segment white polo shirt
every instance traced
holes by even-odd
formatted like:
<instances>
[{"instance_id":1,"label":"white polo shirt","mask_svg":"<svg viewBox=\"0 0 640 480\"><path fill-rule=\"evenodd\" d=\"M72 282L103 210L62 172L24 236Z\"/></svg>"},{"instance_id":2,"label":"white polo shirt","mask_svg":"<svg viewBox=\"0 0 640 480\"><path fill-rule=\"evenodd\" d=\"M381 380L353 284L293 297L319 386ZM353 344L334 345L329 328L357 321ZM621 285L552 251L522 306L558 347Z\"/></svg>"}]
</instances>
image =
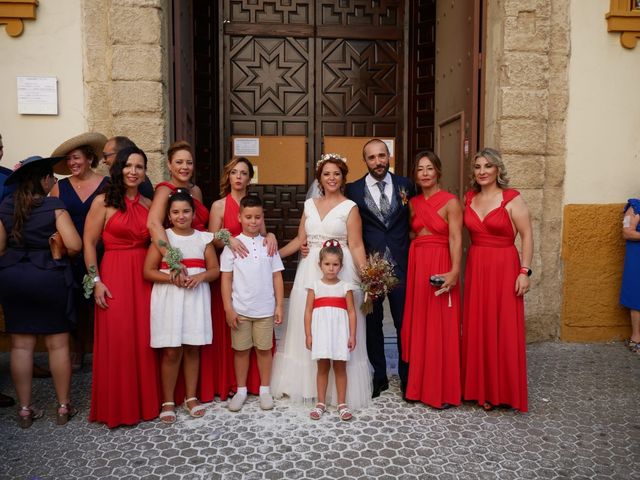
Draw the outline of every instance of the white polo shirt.
<instances>
[{"instance_id":1,"label":"white polo shirt","mask_svg":"<svg viewBox=\"0 0 640 480\"><path fill-rule=\"evenodd\" d=\"M259 318L272 316L275 311L275 295L273 281L273 273L284 270L283 264L278 252L270 257L264 242L264 236L249 237L241 233L236 238L242 242L248 249L249 255L243 258L235 257L232 251L228 246L224 248L220 258L220 272L233 272L232 291L232 304L235 311L240 315L248 317Z\"/></svg>"}]
</instances>

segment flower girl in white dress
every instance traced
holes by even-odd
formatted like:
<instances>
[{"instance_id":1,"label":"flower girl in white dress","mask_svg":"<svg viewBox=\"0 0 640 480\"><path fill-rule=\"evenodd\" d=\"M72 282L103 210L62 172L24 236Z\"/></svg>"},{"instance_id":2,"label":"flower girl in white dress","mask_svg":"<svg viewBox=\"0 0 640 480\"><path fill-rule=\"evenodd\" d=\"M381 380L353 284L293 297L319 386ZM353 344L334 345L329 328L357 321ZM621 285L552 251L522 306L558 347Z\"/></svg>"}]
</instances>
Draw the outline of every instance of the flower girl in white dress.
<instances>
[{"instance_id":1,"label":"flower girl in white dress","mask_svg":"<svg viewBox=\"0 0 640 480\"><path fill-rule=\"evenodd\" d=\"M325 242L319 254L319 264L323 275L321 279L314 281L308 289L304 320L305 324L306 346L311 352L312 359L317 361L317 394L318 402L310 414L311 419L319 420L326 410L326 395L329 373L333 364L338 403L337 408L341 420L347 421L352 419L352 414L346 403L346 391L348 380L346 370L347 362L356 345L356 312L353 293L354 286L339 279L338 275L343 265L343 253L338 241L334 239Z\"/></svg>"}]
</instances>

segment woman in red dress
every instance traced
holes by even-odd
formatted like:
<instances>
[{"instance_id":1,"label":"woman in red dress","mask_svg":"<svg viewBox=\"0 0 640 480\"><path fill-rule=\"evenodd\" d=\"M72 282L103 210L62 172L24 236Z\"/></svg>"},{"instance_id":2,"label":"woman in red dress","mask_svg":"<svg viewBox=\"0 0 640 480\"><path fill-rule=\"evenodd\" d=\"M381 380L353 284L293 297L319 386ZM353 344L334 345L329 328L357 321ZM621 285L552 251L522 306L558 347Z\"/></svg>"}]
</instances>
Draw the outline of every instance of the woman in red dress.
<instances>
[{"instance_id":1,"label":"woman in red dress","mask_svg":"<svg viewBox=\"0 0 640 480\"><path fill-rule=\"evenodd\" d=\"M475 155L472 165L472 188L465 196L464 223L472 238L466 262L462 346L462 377L463 399L477 401L486 411L500 405L507 405L522 412L528 411L524 307L523 296L529 291L533 248L532 226L528 209L518 191L509 188L504 165L498 152L487 147ZM514 244L516 234L521 236L521 258Z\"/></svg>"},{"instance_id":2,"label":"woman in red dress","mask_svg":"<svg viewBox=\"0 0 640 480\"><path fill-rule=\"evenodd\" d=\"M84 255L87 271L97 267L96 245L102 236L105 251L99 270L94 277L95 319L92 395L90 421L104 422L110 429L122 425L133 425L143 420L151 420L158 416L161 399L157 354L150 346L150 306L151 284L143 280L143 266L149 241L147 222L150 201L139 194L138 187L144 181L147 159L143 151L134 146L119 151L110 172L110 180L103 194L98 195L92 203L85 222L84 239Z\"/></svg>"},{"instance_id":3,"label":"woman in red dress","mask_svg":"<svg viewBox=\"0 0 640 480\"><path fill-rule=\"evenodd\" d=\"M411 227L413 238L409 252L406 299L401 337L403 348L403 360L409 363L409 373L405 399L416 400L438 409L461 404L459 343L460 339L460 294L457 286L461 263L462 211L457 197L441 188L438 182L442 174L441 161L433 152L426 151L417 155L414 165L414 180L421 189L421 193L410 200ZM429 283L432 276L441 277L444 283L436 286Z\"/></svg>"},{"instance_id":4,"label":"woman in red dress","mask_svg":"<svg viewBox=\"0 0 640 480\"><path fill-rule=\"evenodd\" d=\"M155 190L148 218L148 227L153 243L159 250L164 257L167 248L160 246L159 242L169 243L165 230L168 226L167 211L169 196L179 188L186 189L193 198L195 210L192 226L195 230L206 231L209 217L209 212L202 202L203 198L201 189L192 182L195 166L192 147L187 141L176 141L169 148L167 153L170 181L157 184ZM212 375L211 371L204 368L201 359L201 366L199 370L198 397L202 402L209 402L213 400L213 395L209 393L205 387L203 391L202 384L206 385L208 378ZM185 386L182 368L177 381L175 391L175 403L179 405L185 400ZM198 407L200 401L189 399L188 406L189 410ZM182 282L186 280L182 275L174 278L174 282Z\"/></svg>"},{"instance_id":5,"label":"woman in red dress","mask_svg":"<svg viewBox=\"0 0 640 480\"><path fill-rule=\"evenodd\" d=\"M247 195L250 182L254 174L253 166L249 160L243 157L238 157L226 163L220 183L221 190L220 194L221 198L212 204L209 220L209 231L216 232L224 228L231 233L230 246L236 254L245 257L248 253L243 243L234 238L242 231L239 219L239 202ZM230 330L227 324L220 291L220 281L216 280L212 285L213 344L201 349L202 364L208 365L208 371L213 370L213 375L202 381L201 389L206 388L211 395L218 395L222 401L226 400L230 392L235 392L237 387L234 369ZM252 350L247 381L247 389L249 393L257 395L259 391L260 381L255 352ZM268 234L262 232L265 237L271 253L277 252L277 241L272 233ZM221 240L216 240L215 244L219 252L224 246Z\"/></svg>"}]
</instances>

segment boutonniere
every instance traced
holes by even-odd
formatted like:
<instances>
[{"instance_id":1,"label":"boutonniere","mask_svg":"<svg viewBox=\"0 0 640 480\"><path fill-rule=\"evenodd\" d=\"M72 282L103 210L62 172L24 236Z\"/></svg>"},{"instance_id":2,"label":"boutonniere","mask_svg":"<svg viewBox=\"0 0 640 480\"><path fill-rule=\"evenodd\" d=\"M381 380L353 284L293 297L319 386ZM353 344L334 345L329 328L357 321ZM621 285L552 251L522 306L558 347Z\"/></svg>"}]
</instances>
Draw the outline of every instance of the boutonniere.
<instances>
[{"instance_id":1,"label":"boutonniere","mask_svg":"<svg viewBox=\"0 0 640 480\"><path fill-rule=\"evenodd\" d=\"M408 193L405 187L399 187L398 191L402 204L402 206L406 206L409 201Z\"/></svg>"}]
</instances>

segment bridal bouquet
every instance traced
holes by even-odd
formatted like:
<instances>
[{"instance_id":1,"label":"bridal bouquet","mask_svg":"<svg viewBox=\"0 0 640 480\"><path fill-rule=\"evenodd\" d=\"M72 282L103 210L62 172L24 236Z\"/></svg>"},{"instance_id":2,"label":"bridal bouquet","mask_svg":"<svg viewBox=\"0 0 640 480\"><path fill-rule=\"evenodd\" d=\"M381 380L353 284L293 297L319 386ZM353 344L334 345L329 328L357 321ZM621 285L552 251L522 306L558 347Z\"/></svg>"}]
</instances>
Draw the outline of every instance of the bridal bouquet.
<instances>
[{"instance_id":1,"label":"bridal bouquet","mask_svg":"<svg viewBox=\"0 0 640 480\"><path fill-rule=\"evenodd\" d=\"M378 252L375 252L368 256L366 265L360 271L360 280L359 285L365 294L363 303L361 309L364 314L368 314L372 312L373 308L373 302L385 296L398 284L399 280L394 274L393 268L392 264L381 256Z\"/></svg>"}]
</instances>

